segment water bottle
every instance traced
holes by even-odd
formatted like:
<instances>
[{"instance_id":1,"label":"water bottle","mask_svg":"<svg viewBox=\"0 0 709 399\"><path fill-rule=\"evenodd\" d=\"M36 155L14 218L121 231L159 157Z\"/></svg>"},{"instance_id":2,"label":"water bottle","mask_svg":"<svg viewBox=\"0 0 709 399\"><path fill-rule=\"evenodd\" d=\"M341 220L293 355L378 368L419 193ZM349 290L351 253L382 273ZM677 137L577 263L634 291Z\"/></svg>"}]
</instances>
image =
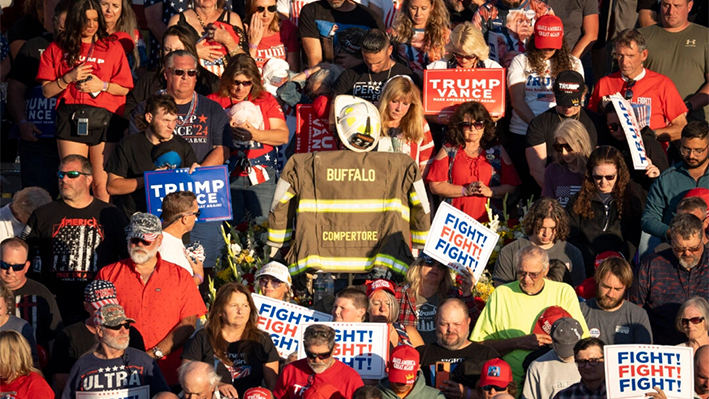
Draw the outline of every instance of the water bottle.
<instances>
[{"instance_id":1,"label":"water bottle","mask_svg":"<svg viewBox=\"0 0 709 399\"><path fill-rule=\"evenodd\" d=\"M323 272L318 270L316 278L313 284L313 303L316 303L324 297L326 293L326 287L325 274L321 273Z\"/></svg>"},{"instance_id":2,"label":"water bottle","mask_svg":"<svg viewBox=\"0 0 709 399\"><path fill-rule=\"evenodd\" d=\"M325 277L325 289L326 295L334 296L334 276L332 276L329 272Z\"/></svg>"}]
</instances>

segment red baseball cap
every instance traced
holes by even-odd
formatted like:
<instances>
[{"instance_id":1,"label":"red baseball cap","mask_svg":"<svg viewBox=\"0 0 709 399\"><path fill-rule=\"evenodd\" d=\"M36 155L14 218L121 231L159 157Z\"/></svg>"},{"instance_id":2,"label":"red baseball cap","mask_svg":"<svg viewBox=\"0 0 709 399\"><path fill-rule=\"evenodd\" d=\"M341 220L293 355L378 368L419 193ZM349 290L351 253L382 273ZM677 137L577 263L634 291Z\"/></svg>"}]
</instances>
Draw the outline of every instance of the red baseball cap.
<instances>
[{"instance_id":1,"label":"red baseball cap","mask_svg":"<svg viewBox=\"0 0 709 399\"><path fill-rule=\"evenodd\" d=\"M420 356L417 350L408 345L399 345L392 351L388 367L388 376L390 382L409 385L413 385L416 380L418 372Z\"/></svg>"},{"instance_id":2,"label":"red baseball cap","mask_svg":"<svg viewBox=\"0 0 709 399\"><path fill-rule=\"evenodd\" d=\"M384 279L377 279L372 281L368 281L365 283L367 288L367 296L370 297L377 290L382 289L392 294L392 295L396 295L394 283L388 280Z\"/></svg>"},{"instance_id":3,"label":"red baseball cap","mask_svg":"<svg viewBox=\"0 0 709 399\"><path fill-rule=\"evenodd\" d=\"M621 253L614 251L604 251L596 256L595 259L594 265L594 269L597 269L603 261L609 258L616 257L623 259L625 259L625 258Z\"/></svg>"},{"instance_id":4,"label":"red baseball cap","mask_svg":"<svg viewBox=\"0 0 709 399\"><path fill-rule=\"evenodd\" d=\"M261 387L254 387L245 391L244 395L244 399L272 399L273 397L271 391L265 388Z\"/></svg>"},{"instance_id":5,"label":"red baseball cap","mask_svg":"<svg viewBox=\"0 0 709 399\"><path fill-rule=\"evenodd\" d=\"M709 189L702 187L698 187L692 189L687 192L683 198L696 197L698 197L702 199L709 207ZM709 216L709 208L707 211L707 216Z\"/></svg>"},{"instance_id":6,"label":"red baseball cap","mask_svg":"<svg viewBox=\"0 0 709 399\"><path fill-rule=\"evenodd\" d=\"M561 49L563 44L563 23L559 17L551 15L545 15L536 20L534 31L535 48L542 49Z\"/></svg>"},{"instance_id":7,"label":"red baseball cap","mask_svg":"<svg viewBox=\"0 0 709 399\"><path fill-rule=\"evenodd\" d=\"M503 360L496 358L488 361L483 365L479 382L479 386L492 385L506 388L513 379L511 368L509 364Z\"/></svg>"},{"instance_id":8,"label":"red baseball cap","mask_svg":"<svg viewBox=\"0 0 709 399\"><path fill-rule=\"evenodd\" d=\"M533 329L533 334L543 334L550 335L551 329L554 322L559 319L563 317L572 317L567 311L562 308L558 306L551 306L546 308L539 318Z\"/></svg>"}]
</instances>

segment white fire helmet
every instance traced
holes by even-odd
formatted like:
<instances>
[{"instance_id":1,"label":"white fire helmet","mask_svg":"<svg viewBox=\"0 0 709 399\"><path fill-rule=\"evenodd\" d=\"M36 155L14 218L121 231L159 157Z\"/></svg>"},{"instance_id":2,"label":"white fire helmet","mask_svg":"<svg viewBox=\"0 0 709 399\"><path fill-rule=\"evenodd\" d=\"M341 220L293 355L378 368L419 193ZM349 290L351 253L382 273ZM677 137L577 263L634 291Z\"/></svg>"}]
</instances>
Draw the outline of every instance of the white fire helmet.
<instances>
[{"instance_id":1,"label":"white fire helmet","mask_svg":"<svg viewBox=\"0 0 709 399\"><path fill-rule=\"evenodd\" d=\"M349 95L340 95L335 98L334 104L335 120L336 128L339 138L344 145L349 149L356 152L366 152L372 150L377 144L380 137L381 127L380 118L378 110L373 104L361 98Z\"/></svg>"}]
</instances>

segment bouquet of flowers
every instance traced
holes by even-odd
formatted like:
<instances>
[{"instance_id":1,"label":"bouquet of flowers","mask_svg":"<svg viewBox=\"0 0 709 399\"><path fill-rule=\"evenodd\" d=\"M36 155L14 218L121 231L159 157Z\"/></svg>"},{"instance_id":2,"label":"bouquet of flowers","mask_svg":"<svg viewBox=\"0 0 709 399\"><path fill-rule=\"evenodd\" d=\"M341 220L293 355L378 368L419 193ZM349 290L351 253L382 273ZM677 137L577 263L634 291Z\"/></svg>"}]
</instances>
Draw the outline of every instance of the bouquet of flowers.
<instances>
[{"instance_id":1,"label":"bouquet of flowers","mask_svg":"<svg viewBox=\"0 0 709 399\"><path fill-rule=\"evenodd\" d=\"M222 249L222 255L217 260L215 267L215 280L209 279L209 304L213 301L216 295L216 291L223 285L229 282L236 281L250 288L254 293L254 277L264 264L269 263L270 253L270 248L266 243L268 236L267 230L268 222L268 217L260 217L252 218L247 214L246 221L234 227L226 222L220 226L225 245Z\"/></svg>"}]
</instances>

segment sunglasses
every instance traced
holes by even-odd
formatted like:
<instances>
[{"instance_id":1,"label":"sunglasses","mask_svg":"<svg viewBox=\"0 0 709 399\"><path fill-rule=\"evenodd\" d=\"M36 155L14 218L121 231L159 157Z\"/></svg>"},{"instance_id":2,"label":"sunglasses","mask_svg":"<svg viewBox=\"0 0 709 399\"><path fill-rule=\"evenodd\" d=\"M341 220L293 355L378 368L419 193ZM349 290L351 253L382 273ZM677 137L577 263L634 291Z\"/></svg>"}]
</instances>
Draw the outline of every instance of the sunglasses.
<instances>
[{"instance_id":1,"label":"sunglasses","mask_svg":"<svg viewBox=\"0 0 709 399\"><path fill-rule=\"evenodd\" d=\"M609 130L613 132L618 130L620 128L620 124L616 123L610 123L606 126L608 126Z\"/></svg>"},{"instance_id":2,"label":"sunglasses","mask_svg":"<svg viewBox=\"0 0 709 399\"><path fill-rule=\"evenodd\" d=\"M462 122L457 125L463 129L463 130L470 129L473 127L477 130L481 130L483 129L485 125L483 121L478 121L474 122Z\"/></svg>"},{"instance_id":3,"label":"sunglasses","mask_svg":"<svg viewBox=\"0 0 709 399\"><path fill-rule=\"evenodd\" d=\"M468 60L472 60L477 58L477 56L473 55L465 55L455 52L457 53L454 53L455 58L463 59Z\"/></svg>"},{"instance_id":4,"label":"sunglasses","mask_svg":"<svg viewBox=\"0 0 709 399\"><path fill-rule=\"evenodd\" d=\"M118 325L114 326L112 326L105 325L102 327L112 330L117 331L121 329L122 328L126 328L124 329L129 330L131 325L129 322L125 322Z\"/></svg>"},{"instance_id":5,"label":"sunglasses","mask_svg":"<svg viewBox=\"0 0 709 399\"><path fill-rule=\"evenodd\" d=\"M617 175L613 174L615 175L593 175L592 177L595 181L599 182L603 180L604 179L610 182L615 180L617 176Z\"/></svg>"},{"instance_id":6,"label":"sunglasses","mask_svg":"<svg viewBox=\"0 0 709 399\"><path fill-rule=\"evenodd\" d=\"M234 80L234 85L237 86L249 87L254 83L251 81L242 81Z\"/></svg>"},{"instance_id":7,"label":"sunglasses","mask_svg":"<svg viewBox=\"0 0 709 399\"><path fill-rule=\"evenodd\" d=\"M177 76L183 76L186 72L189 77L194 77L197 75L198 71L195 69L183 70L185 69L173 69L175 68L171 69L173 74Z\"/></svg>"},{"instance_id":8,"label":"sunglasses","mask_svg":"<svg viewBox=\"0 0 709 399\"><path fill-rule=\"evenodd\" d=\"M527 277L528 276L533 280L535 280L540 277L541 273L542 272L522 272L521 271L517 272L518 279L523 279Z\"/></svg>"},{"instance_id":9,"label":"sunglasses","mask_svg":"<svg viewBox=\"0 0 709 399\"><path fill-rule=\"evenodd\" d=\"M130 238L129 240L130 244L136 245L140 244L143 246L150 246L153 242L148 241L138 238Z\"/></svg>"},{"instance_id":10,"label":"sunglasses","mask_svg":"<svg viewBox=\"0 0 709 399\"><path fill-rule=\"evenodd\" d=\"M683 325L687 325L691 322L693 324L698 324L705 320L705 318L703 317L694 317L690 318L682 318L681 320L681 324Z\"/></svg>"},{"instance_id":11,"label":"sunglasses","mask_svg":"<svg viewBox=\"0 0 709 399\"><path fill-rule=\"evenodd\" d=\"M201 211L199 210L195 212L186 213L182 216L188 216L193 215L197 218L199 218L201 215Z\"/></svg>"},{"instance_id":12,"label":"sunglasses","mask_svg":"<svg viewBox=\"0 0 709 399\"><path fill-rule=\"evenodd\" d=\"M630 80L627 82L626 89L624 94L624 98L629 101L633 98L633 93L632 89L634 86L636 82L635 80Z\"/></svg>"},{"instance_id":13,"label":"sunglasses","mask_svg":"<svg viewBox=\"0 0 709 399\"><path fill-rule=\"evenodd\" d=\"M24 263L20 264L12 264L2 261L0 261L0 269L5 270L9 270L11 267L13 271L18 272L22 270L25 266L25 264Z\"/></svg>"},{"instance_id":14,"label":"sunglasses","mask_svg":"<svg viewBox=\"0 0 709 399\"><path fill-rule=\"evenodd\" d=\"M70 179L74 179L77 178L82 175L87 176L91 175L89 174L77 171L61 171L57 172L58 179L62 179L66 176L70 178Z\"/></svg>"},{"instance_id":15,"label":"sunglasses","mask_svg":"<svg viewBox=\"0 0 709 399\"><path fill-rule=\"evenodd\" d=\"M502 387L494 385L485 385L481 387L482 390L488 392L492 391L493 389L498 392L504 391L508 388L506 387Z\"/></svg>"},{"instance_id":16,"label":"sunglasses","mask_svg":"<svg viewBox=\"0 0 709 399\"><path fill-rule=\"evenodd\" d=\"M320 360L324 360L330 358L333 352L334 348L330 351L325 353L318 354L310 352L306 350L305 353L307 358L311 360L315 360L316 358Z\"/></svg>"},{"instance_id":17,"label":"sunglasses","mask_svg":"<svg viewBox=\"0 0 709 399\"><path fill-rule=\"evenodd\" d=\"M282 282L280 280L273 278L263 277L261 278L260 278L258 282L261 287L266 287L270 281L272 287L277 289L281 286Z\"/></svg>"},{"instance_id":18,"label":"sunglasses","mask_svg":"<svg viewBox=\"0 0 709 399\"><path fill-rule=\"evenodd\" d=\"M572 147L567 143L562 144L557 142L555 142L552 146L555 151L559 153L562 154L564 149L568 153L573 153L574 151Z\"/></svg>"},{"instance_id":19,"label":"sunglasses","mask_svg":"<svg viewBox=\"0 0 709 399\"><path fill-rule=\"evenodd\" d=\"M697 252L702 249L703 245L703 244L700 243L699 245L693 248L687 247L681 248L683 247L672 247L673 250L678 253L683 253L687 251L693 252Z\"/></svg>"},{"instance_id":20,"label":"sunglasses","mask_svg":"<svg viewBox=\"0 0 709 399\"><path fill-rule=\"evenodd\" d=\"M273 13L277 11L277 5L271 5L266 7L260 6L258 6L255 8L258 13L261 13L267 10L271 13Z\"/></svg>"},{"instance_id":21,"label":"sunglasses","mask_svg":"<svg viewBox=\"0 0 709 399\"><path fill-rule=\"evenodd\" d=\"M581 360L576 360L575 362L577 365L577 367L582 368L586 366L587 365L593 366L597 366L599 363L603 362L603 358L589 358L591 359Z\"/></svg>"}]
</instances>

